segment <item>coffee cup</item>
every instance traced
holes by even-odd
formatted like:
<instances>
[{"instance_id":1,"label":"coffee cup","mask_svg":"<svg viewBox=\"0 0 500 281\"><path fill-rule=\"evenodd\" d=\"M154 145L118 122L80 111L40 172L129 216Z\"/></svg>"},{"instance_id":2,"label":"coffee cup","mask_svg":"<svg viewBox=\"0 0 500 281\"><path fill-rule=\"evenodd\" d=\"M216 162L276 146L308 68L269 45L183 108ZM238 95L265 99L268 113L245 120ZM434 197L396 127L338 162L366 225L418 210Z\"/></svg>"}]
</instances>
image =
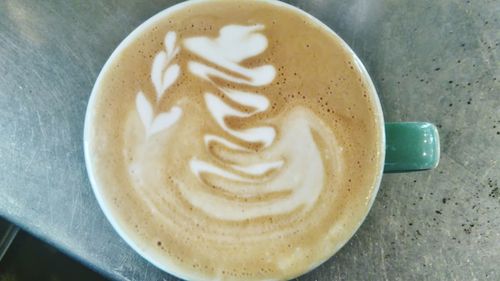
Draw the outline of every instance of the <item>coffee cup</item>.
<instances>
[{"instance_id":1,"label":"coffee cup","mask_svg":"<svg viewBox=\"0 0 500 281\"><path fill-rule=\"evenodd\" d=\"M307 13L290 5L275 1L201 1L184 2L166 9L145 22L124 39L105 64L93 88L86 113L84 137L85 160L92 188L104 213L117 232L137 253L162 270L186 280L287 280L310 271L335 254L352 236L364 220L376 196L383 172L404 172L431 169L437 166L439 159L439 136L434 125L424 122L384 123L383 114L376 90L363 64L345 42L328 27Z\"/></svg>"}]
</instances>

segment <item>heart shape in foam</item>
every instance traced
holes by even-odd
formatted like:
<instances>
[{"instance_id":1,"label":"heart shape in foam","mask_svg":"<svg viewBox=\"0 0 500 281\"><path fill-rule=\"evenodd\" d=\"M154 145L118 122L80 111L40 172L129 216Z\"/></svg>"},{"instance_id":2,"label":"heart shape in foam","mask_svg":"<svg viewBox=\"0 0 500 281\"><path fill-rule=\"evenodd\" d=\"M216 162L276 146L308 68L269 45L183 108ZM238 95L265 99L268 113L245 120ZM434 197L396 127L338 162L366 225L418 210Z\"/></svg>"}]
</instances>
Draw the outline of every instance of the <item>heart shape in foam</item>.
<instances>
[{"instance_id":1,"label":"heart shape in foam","mask_svg":"<svg viewBox=\"0 0 500 281\"><path fill-rule=\"evenodd\" d=\"M139 92L136 99L136 106L141 120L146 130L148 137L162 130L166 129L175 124L182 114L182 109L177 106L172 107L169 111L160 113L155 117L153 119L153 109L150 103L142 92Z\"/></svg>"},{"instance_id":2,"label":"heart shape in foam","mask_svg":"<svg viewBox=\"0 0 500 281\"><path fill-rule=\"evenodd\" d=\"M264 25L241 26L243 25L227 25L221 29L217 38L213 39L206 37L195 37L185 40L185 44L189 45L188 49L197 54L214 63L223 65L238 63L244 60L257 55L264 51L267 47L267 40L264 35L255 32L263 29ZM241 47L245 45L245 49Z\"/></svg>"},{"instance_id":3,"label":"heart shape in foam","mask_svg":"<svg viewBox=\"0 0 500 281\"><path fill-rule=\"evenodd\" d=\"M182 113L182 111L180 107L174 106L168 112L164 112L156 116L151 125L148 132L149 135L152 135L158 132L168 128L177 122L177 120L181 117Z\"/></svg>"}]
</instances>

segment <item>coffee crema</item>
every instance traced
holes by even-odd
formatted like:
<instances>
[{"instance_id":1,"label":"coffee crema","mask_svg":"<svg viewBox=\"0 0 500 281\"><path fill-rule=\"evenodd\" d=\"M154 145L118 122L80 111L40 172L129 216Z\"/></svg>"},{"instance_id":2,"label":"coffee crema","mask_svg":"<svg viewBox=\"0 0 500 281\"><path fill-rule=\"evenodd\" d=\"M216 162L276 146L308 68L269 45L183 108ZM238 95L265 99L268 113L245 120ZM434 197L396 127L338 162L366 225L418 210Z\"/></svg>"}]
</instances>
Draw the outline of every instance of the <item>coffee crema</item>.
<instances>
[{"instance_id":1,"label":"coffee crema","mask_svg":"<svg viewBox=\"0 0 500 281\"><path fill-rule=\"evenodd\" d=\"M279 280L292 278L314 268L333 254L350 238L366 215L380 177L381 165L381 119L373 86L355 57L339 38L305 14L280 3L255 1L202 1L187 4L157 16L135 31L135 36L121 45L108 62L96 84L86 120L86 149L88 165L96 194L110 219L132 246L161 268L181 277L196 280Z\"/></svg>"}]
</instances>

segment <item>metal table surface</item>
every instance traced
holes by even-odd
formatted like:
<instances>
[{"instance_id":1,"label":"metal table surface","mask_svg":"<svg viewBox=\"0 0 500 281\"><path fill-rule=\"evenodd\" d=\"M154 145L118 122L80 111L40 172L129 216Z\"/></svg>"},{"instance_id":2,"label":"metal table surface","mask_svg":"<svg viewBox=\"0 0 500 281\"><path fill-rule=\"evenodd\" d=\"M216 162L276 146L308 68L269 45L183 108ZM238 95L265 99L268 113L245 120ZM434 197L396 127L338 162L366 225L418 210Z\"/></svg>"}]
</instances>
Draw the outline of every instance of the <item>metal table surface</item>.
<instances>
[{"instance_id":1,"label":"metal table surface","mask_svg":"<svg viewBox=\"0 0 500 281\"><path fill-rule=\"evenodd\" d=\"M440 129L442 150L441 163L435 171L385 175L379 195L366 221L351 241L332 259L299 280L500 280L500 166L500 88L499 81L500 3L493 0L422 0L351 0L291 1L319 18L346 40L364 62L376 85L388 121L431 121ZM177 280L147 263L121 240L104 217L91 190L84 164L82 138L85 110L92 86L104 62L121 40L143 21L177 1L68 1L2 0L0 4L0 215L8 219L110 277L122 280Z\"/></svg>"}]
</instances>

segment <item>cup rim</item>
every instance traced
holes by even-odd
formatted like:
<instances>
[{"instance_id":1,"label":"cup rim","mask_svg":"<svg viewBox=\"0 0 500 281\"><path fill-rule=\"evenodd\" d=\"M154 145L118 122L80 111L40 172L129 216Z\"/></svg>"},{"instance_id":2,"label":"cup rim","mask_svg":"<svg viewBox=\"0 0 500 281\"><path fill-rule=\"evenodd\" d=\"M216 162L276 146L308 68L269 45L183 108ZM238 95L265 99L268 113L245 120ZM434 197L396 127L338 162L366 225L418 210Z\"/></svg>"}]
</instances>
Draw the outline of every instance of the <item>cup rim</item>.
<instances>
[{"instance_id":1,"label":"cup rim","mask_svg":"<svg viewBox=\"0 0 500 281\"><path fill-rule=\"evenodd\" d=\"M195 4L205 2L209 2L211 0L189 0L168 7L153 15L143 22L124 38L113 51L100 71L89 98L85 115L83 140L85 164L88 176L93 192L104 215L113 228L124 241L138 254L156 267L170 274L182 279L189 280L207 280L202 276L197 276L192 272L185 272L169 262L162 263L156 260L155 256L143 250L119 223L113 215L108 203L101 192L102 188L97 184L92 167L89 135L90 137L91 122L94 112L96 96L104 73L108 70L118 55L144 31L156 22L169 16L173 13ZM332 257L350 241L365 220L372 207L379 189L383 173L385 157L385 145L386 139L385 134L384 117L379 97L373 82L361 60L346 42L334 31L328 26L314 16L303 10L290 4L275 0L253 0L270 4L277 7L287 9L300 15L305 16L313 23L325 30L338 41L344 50L346 50L353 59L359 71L367 83L372 100L375 108L376 118L378 122L380 135L379 160L380 169L374 183L365 213L360 220L358 224L353 230L345 241L337 245L326 259L321 260L299 275L303 275L315 269Z\"/></svg>"}]
</instances>

